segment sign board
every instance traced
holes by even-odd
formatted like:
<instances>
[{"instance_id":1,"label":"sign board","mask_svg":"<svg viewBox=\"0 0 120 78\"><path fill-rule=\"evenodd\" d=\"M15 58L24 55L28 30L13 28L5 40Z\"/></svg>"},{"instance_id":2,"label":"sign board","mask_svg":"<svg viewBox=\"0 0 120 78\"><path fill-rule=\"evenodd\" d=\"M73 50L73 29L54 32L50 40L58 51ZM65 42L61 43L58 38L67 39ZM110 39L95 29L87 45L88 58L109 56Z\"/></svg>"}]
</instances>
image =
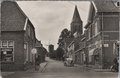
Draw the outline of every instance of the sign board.
<instances>
[{"instance_id":1,"label":"sign board","mask_svg":"<svg viewBox=\"0 0 120 78\"><path fill-rule=\"evenodd\" d=\"M7 54L6 50L5 52L4 50L3 54Z\"/></svg>"},{"instance_id":2,"label":"sign board","mask_svg":"<svg viewBox=\"0 0 120 78\"><path fill-rule=\"evenodd\" d=\"M104 47L109 47L109 45L108 44L104 44Z\"/></svg>"},{"instance_id":3,"label":"sign board","mask_svg":"<svg viewBox=\"0 0 120 78\"><path fill-rule=\"evenodd\" d=\"M35 48L34 47L31 51L32 54L37 54L37 49Z\"/></svg>"},{"instance_id":4,"label":"sign board","mask_svg":"<svg viewBox=\"0 0 120 78\"><path fill-rule=\"evenodd\" d=\"M2 48L1 51L13 51L13 48Z\"/></svg>"}]
</instances>

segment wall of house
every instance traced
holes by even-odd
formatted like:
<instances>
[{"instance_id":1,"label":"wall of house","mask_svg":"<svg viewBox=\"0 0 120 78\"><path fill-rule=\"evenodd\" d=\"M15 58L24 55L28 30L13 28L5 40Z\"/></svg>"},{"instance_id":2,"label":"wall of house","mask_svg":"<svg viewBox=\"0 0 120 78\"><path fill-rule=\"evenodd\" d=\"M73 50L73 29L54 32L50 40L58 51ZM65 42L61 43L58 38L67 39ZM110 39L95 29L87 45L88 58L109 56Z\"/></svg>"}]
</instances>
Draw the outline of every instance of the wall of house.
<instances>
[{"instance_id":1,"label":"wall of house","mask_svg":"<svg viewBox=\"0 0 120 78\"><path fill-rule=\"evenodd\" d=\"M96 42L97 41L103 40L102 41L101 45L102 44L103 45L99 51L100 51L99 54L100 55L99 59L99 63L101 66L102 64L104 68L108 67L114 62L112 61L115 57L113 54L113 45L119 38L119 31L118 33L119 29L119 18L118 13L97 13L99 14L95 17L97 18L94 18L92 23L90 24L86 30L86 36L87 42L86 46L88 47L85 47L89 49L89 47L90 46ZM95 35L95 25L97 25L98 29L97 27L98 33L97 35ZM89 51L88 49L88 54L89 52ZM97 21L97 24L96 23Z\"/></svg>"},{"instance_id":2,"label":"wall of house","mask_svg":"<svg viewBox=\"0 0 120 78\"><path fill-rule=\"evenodd\" d=\"M24 48L25 56L24 54L25 58L25 64L26 62L25 67L26 69L30 67L31 67L31 65L35 63L35 55L31 53L32 49L35 48L36 41L35 30L35 29L31 22L28 20L26 25L24 37L24 43L26 46L25 50Z\"/></svg>"},{"instance_id":3,"label":"wall of house","mask_svg":"<svg viewBox=\"0 0 120 78\"><path fill-rule=\"evenodd\" d=\"M119 17L118 13L101 13L101 23L103 24L101 24L103 32L102 34L103 44L103 52L104 56L103 61L104 65L103 63L104 68L110 68L110 67L113 63L113 58L114 60L115 56L113 52L114 52L114 43L116 43L119 39Z\"/></svg>"},{"instance_id":4,"label":"wall of house","mask_svg":"<svg viewBox=\"0 0 120 78\"><path fill-rule=\"evenodd\" d=\"M24 64L23 66L25 58L24 57L24 39L23 41L24 37L23 33L25 32L2 32L2 36L1 40L10 40L14 41L14 62L6 62L2 63L2 68L1 66L2 70L23 70L23 68Z\"/></svg>"},{"instance_id":5,"label":"wall of house","mask_svg":"<svg viewBox=\"0 0 120 78\"><path fill-rule=\"evenodd\" d=\"M101 22L104 23L102 25L104 33L103 34L104 40L118 40L119 38L119 34L118 36L119 32L119 14L117 13L103 13L103 15L101 15ZM106 14L107 14L107 15L106 16ZM103 21L104 22L102 22L102 21Z\"/></svg>"}]
</instances>

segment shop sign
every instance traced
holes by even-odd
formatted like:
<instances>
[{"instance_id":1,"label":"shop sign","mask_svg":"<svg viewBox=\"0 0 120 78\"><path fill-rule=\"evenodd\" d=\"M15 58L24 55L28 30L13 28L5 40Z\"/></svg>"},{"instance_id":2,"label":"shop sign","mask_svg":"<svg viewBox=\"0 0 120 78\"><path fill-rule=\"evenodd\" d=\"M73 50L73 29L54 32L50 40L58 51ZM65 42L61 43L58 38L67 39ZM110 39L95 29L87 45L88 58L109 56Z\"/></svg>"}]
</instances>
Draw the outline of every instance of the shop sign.
<instances>
[{"instance_id":1,"label":"shop sign","mask_svg":"<svg viewBox=\"0 0 120 78\"><path fill-rule=\"evenodd\" d=\"M108 44L104 44L104 47L109 47L109 45Z\"/></svg>"},{"instance_id":2,"label":"shop sign","mask_svg":"<svg viewBox=\"0 0 120 78\"><path fill-rule=\"evenodd\" d=\"M31 51L32 54L37 54L37 52L36 48L33 48Z\"/></svg>"},{"instance_id":3,"label":"shop sign","mask_svg":"<svg viewBox=\"0 0 120 78\"><path fill-rule=\"evenodd\" d=\"M3 54L7 54L6 50L5 52L4 50Z\"/></svg>"},{"instance_id":4,"label":"shop sign","mask_svg":"<svg viewBox=\"0 0 120 78\"><path fill-rule=\"evenodd\" d=\"M93 50L92 49L103 47L101 45L101 42L100 41L96 41L93 45L92 43L89 47L89 50Z\"/></svg>"},{"instance_id":5,"label":"shop sign","mask_svg":"<svg viewBox=\"0 0 120 78\"><path fill-rule=\"evenodd\" d=\"M2 48L1 51L12 51L12 48Z\"/></svg>"}]
</instances>

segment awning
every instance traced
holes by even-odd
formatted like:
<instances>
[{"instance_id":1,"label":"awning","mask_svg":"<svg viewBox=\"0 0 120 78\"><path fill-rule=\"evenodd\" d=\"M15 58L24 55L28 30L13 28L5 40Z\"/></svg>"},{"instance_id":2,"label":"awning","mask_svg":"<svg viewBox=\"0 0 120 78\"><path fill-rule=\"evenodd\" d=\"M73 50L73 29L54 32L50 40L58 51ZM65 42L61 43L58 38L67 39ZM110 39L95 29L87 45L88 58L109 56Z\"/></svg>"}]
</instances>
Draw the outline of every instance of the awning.
<instances>
[{"instance_id":1,"label":"awning","mask_svg":"<svg viewBox=\"0 0 120 78\"><path fill-rule=\"evenodd\" d=\"M97 48L96 48L93 53L93 55L98 55L99 54L99 50L101 49Z\"/></svg>"},{"instance_id":2,"label":"awning","mask_svg":"<svg viewBox=\"0 0 120 78\"><path fill-rule=\"evenodd\" d=\"M89 52L89 55L93 55L93 53L95 49L91 49Z\"/></svg>"}]
</instances>

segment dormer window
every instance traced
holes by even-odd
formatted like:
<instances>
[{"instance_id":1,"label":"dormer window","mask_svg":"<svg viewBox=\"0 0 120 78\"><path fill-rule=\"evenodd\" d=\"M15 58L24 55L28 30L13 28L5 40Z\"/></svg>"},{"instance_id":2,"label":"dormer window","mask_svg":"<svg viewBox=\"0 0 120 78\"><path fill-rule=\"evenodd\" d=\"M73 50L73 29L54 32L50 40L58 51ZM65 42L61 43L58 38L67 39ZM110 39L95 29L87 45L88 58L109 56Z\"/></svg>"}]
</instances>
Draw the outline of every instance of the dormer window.
<instances>
[{"instance_id":1,"label":"dormer window","mask_svg":"<svg viewBox=\"0 0 120 78\"><path fill-rule=\"evenodd\" d=\"M118 1L114 2L114 3L116 7L120 7L120 1Z\"/></svg>"},{"instance_id":2,"label":"dormer window","mask_svg":"<svg viewBox=\"0 0 120 78\"><path fill-rule=\"evenodd\" d=\"M120 2L117 2L117 6L120 6Z\"/></svg>"}]
</instances>

